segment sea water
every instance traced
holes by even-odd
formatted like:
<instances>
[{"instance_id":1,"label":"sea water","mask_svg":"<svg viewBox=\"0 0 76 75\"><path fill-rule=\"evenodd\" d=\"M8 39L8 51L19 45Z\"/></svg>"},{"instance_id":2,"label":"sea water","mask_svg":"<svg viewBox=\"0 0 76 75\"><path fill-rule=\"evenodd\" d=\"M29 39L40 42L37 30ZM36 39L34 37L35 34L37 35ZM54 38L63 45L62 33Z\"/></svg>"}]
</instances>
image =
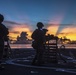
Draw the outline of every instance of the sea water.
<instances>
[{"instance_id":1,"label":"sea water","mask_svg":"<svg viewBox=\"0 0 76 75\"><path fill-rule=\"evenodd\" d=\"M10 44L10 47L13 48L32 48L31 44ZM76 44L64 44L65 48L71 48L76 49ZM58 44L58 48L60 48L61 44Z\"/></svg>"},{"instance_id":2,"label":"sea water","mask_svg":"<svg viewBox=\"0 0 76 75\"><path fill-rule=\"evenodd\" d=\"M32 48L31 44L10 44L10 47L13 48Z\"/></svg>"}]
</instances>

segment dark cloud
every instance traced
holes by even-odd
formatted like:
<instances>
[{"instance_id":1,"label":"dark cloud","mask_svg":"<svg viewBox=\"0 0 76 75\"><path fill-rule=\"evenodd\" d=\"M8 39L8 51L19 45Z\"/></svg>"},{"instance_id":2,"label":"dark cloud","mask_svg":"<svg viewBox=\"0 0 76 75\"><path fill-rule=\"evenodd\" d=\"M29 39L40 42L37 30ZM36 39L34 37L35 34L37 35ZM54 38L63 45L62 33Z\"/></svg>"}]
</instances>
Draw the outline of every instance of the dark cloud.
<instances>
[{"instance_id":1,"label":"dark cloud","mask_svg":"<svg viewBox=\"0 0 76 75\"><path fill-rule=\"evenodd\" d=\"M15 25L19 25L21 24L16 22L10 21L5 21L2 23L9 24Z\"/></svg>"},{"instance_id":2,"label":"dark cloud","mask_svg":"<svg viewBox=\"0 0 76 75\"><path fill-rule=\"evenodd\" d=\"M65 35L74 34L74 32L68 32L64 33L58 33L58 35Z\"/></svg>"},{"instance_id":3,"label":"dark cloud","mask_svg":"<svg viewBox=\"0 0 76 75\"><path fill-rule=\"evenodd\" d=\"M7 28L11 30L15 25L20 25L20 23L18 23L11 21L4 21L3 23Z\"/></svg>"},{"instance_id":4,"label":"dark cloud","mask_svg":"<svg viewBox=\"0 0 76 75\"><path fill-rule=\"evenodd\" d=\"M11 21L4 21L3 23L7 28L11 30L12 29L16 27L20 26L24 28L25 27L29 27L31 30L32 27L26 23L19 23Z\"/></svg>"},{"instance_id":5,"label":"dark cloud","mask_svg":"<svg viewBox=\"0 0 76 75\"><path fill-rule=\"evenodd\" d=\"M4 21L3 24L7 26L9 26L20 25L31 26L27 23L19 23L11 21Z\"/></svg>"},{"instance_id":6,"label":"dark cloud","mask_svg":"<svg viewBox=\"0 0 76 75\"><path fill-rule=\"evenodd\" d=\"M10 33L16 34L20 34L19 33L18 31L10 31Z\"/></svg>"}]
</instances>

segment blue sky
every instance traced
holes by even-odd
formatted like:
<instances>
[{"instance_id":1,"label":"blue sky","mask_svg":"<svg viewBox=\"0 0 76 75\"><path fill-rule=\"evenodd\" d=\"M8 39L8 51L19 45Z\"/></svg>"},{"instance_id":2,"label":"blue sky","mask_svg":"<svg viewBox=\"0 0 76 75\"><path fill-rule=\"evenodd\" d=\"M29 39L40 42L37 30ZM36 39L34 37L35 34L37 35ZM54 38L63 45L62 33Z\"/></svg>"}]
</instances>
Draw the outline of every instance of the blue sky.
<instances>
[{"instance_id":1,"label":"blue sky","mask_svg":"<svg viewBox=\"0 0 76 75\"><path fill-rule=\"evenodd\" d=\"M46 24L63 24L59 26L57 33L59 33L62 29L70 26L74 24L75 28L76 27L75 23L76 25L76 0L0 0L0 13L4 15L5 19L5 21L8 21L3 24L7 25L11 30L15 25L19 25L20 26L22 24L27 25L32 28L31 29L31 30L36 28L36 23L40 21L44 23L46 28L48 25Z\"/></svg>"},{"instance_id":2,"label":"blue sky","mask_svg":"<svg viewBox=\"0 0 76 75\"><path fill-rule=\"evenodd\" d=\"M52 21L53 16L57 16L64 15L64 17L61 23L64 24L75 23L76 25L76 22L72 22L76 19L75 15L76 17L75 13L76 15L76 9L75 11L76 7L76 0L0 0L0 13L1 13L5 16L5 20L13 21L23 23L28 23L30 22L32 24L36 22L41 21L45 23L48 23L51 19Z\"/></svg>"}]
</instances>

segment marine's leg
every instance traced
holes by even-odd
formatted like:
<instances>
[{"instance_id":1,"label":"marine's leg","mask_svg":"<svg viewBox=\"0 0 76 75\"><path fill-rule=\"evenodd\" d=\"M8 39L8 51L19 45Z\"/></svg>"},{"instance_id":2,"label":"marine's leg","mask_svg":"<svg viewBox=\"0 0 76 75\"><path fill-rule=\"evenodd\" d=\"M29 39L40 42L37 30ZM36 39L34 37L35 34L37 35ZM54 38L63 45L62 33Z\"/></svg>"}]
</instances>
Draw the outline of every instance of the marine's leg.
<instances>
[{"instance_id":1,"label":"marine's leg","mask_svg":"<svg viewBox=\"0 0 76 75\"><path fill-rule=\"evenodd\" d=\"M2 61L4 48L4 45L0 45L0 68L1 70L4 69L4 66L2 66Z\"/></svg>"}]
</instances>

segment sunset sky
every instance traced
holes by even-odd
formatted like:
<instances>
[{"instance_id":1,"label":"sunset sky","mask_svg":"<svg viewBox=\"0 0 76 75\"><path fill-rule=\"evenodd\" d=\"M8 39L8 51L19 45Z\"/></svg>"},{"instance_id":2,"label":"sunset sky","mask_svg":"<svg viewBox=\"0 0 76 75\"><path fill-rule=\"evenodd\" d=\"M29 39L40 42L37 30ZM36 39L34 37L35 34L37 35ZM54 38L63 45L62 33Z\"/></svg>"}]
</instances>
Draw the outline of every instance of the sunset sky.
<instances>
[{"instance_id":1,"label":"sunset sky","mask_svg":"<svg viewBox=\"0 0 76 75\"><path fill-rule=\"evenodd\" d=\"M72 40L76 40L76 0L0 0L0 13L4 15L5 18L3 24L7 27L9 28L10 33L9 35L11 39L16 39L17 36L20 35L21 32L24 31L28 33L28 37L30 38L31 34L36 28L36 26L37 22L41 22L46 26L43 28L47 28L48 30L48 32L47 33L56 35L60 37L62 37L66 36L66 37L71 39Z\"/></svg>"}]
</instances>

